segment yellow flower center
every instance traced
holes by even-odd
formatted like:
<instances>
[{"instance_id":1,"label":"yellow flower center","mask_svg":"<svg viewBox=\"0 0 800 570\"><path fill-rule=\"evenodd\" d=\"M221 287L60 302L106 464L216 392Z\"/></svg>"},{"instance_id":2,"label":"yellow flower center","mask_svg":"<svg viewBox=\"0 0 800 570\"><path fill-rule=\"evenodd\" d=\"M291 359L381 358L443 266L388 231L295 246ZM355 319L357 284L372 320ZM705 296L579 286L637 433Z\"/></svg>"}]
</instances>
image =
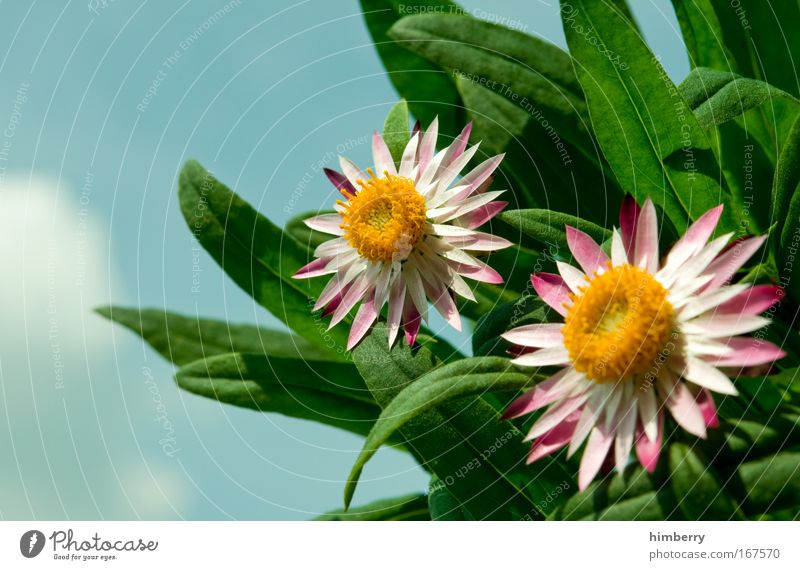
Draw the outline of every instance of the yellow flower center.
<instances>
[{"instance_id":1,"label":"yellow flower center","mask_svg":"<svg viewBox=\"0 0 800 570\"><path fill-rule=\"evenodd\" d=\"M591 380L600 383L629 379L648 370L665 345L673 327L673 308L668 299L668 292L649 272L629 264L613 267L609 266L607 270L590 278L579 294L569 293L573 303L568 310L562 330L564 342L575 369L583 373Z\"/></svg>"},{"instance_id":2,"label":"yellow flower center","mask_svg":"<svg viewBox=\"0 0 800 570\"><path fill-rule=\"evenodd\" d=\"M342 227L345 239L364 257L374 262L386 262L405 259L413 248L423 236L426 222L426 205L424 197L418 193L412 180L408 178L386 174L381 178L376 178L370 170L370 179L366 181L358 180L361 190L354 195L341 191L349 198L347 202L338 202L346 208L342 213Z\"/></svg>"}]
</instances>

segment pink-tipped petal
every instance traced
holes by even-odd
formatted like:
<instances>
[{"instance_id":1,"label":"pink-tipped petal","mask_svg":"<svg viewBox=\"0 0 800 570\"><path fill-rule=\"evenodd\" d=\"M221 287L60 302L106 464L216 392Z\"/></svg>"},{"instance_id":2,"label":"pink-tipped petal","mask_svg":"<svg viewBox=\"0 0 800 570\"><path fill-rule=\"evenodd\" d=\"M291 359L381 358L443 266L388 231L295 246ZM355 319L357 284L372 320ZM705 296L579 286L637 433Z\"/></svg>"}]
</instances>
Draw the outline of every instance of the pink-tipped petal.
<instances>
[{"instance_id":1,"label":"pink-tipped petal","mask_svg":"<svg viewBox=\"0 0 800 570\"><path fill-rule=\"evenodd\" d=\"M667 399L666 404L672 415L680 426L692 434L701 438L706 438L706 425L701 411L694 397L683 382L679 381L675 383L672 392Z\"/></svg>"},{"instance_id":2,"label":"pink-tipped petal","mask_svg":"<svg viewBox=\"0 0 800 570\"><path fill-rule=\"evenodd\" d=\"M635 242L635 251L634 264L640 266L644 263L646 268L649 272L654 274L658 271L659 263L658 228L656 211L652 201L648 198L645 202L639 217L637 224Z\"/></svg>"},{"instance_id":3,"label":"pink-tipped petal","mask_svg":"<svg viewBox=\"0 0 800 570\"><path fill-rule=\"evenodd\" d=\"M705 273L714 276L705 289L710 291L727 283L740 268L752 257L765 241L768 236L759 236L740 241L719 256L707 266Z\"/></svg>"},{"instance_id":4,"label":"pink-tipped petal","mask_svg":"<svg viewBox=\"0 0 800 570\"><path fill-rule=\"evenodd\" d=\"M717 310L719 313L732 314L758 315L764 312L780 300L784 294L783 290L779 287L772 285L756 285L744 291L734 298L719 306Z\"/></svg>"},{"instance_id":5,"label":"pink-tipped petal","mask_svg":"<svg viewBox=\"0 0 800 570\"><path fill-rule=\"evenodd\" d=\"M566 235L569 248L573 256L586 274L591 275L608 262L608 257L591 237L585 233L577 229L570 226L566 226Z\"/></svg>"},{"instance_id":6,"label":"pink-tipped petal","mask_svg":"<svg viewBox=\"0 0 800 570\"><path fill-rule=\"evenodd\" d=\"M713 233L718 223L723 209L722 204L710 210L704 214L694 223L690 226L686 232L674 245L671 249L668 256L667 262L679 265L683 263L690 257L703 249Z\"/></svg>"},{"instance_id":7,"label":"pink-tipped petal","mask_svg":"<svg viewBox=\"0 0 800 570\"><path fill-rule=\"evenodd\" d=\"M506 409L503 414L503 419L511 419L526 415L555 401L563 392L558 387L569 369L563 369L546 380L541 382L513 401Z\"/></svg>"},{"instance_id":8,"label":"pink-tipped petal","mask_svg":"<svg viewBox=\"0 0 800 570\"><path fill-rule=\"evenodd\" d=\"M482 225L497 216L508 204L508 202L500 201L493 201L474 210L457 219L456 222L470 229L474 229Z\"/></svg>"},{"instance_id":9,"label":"pink-tipped petal","mask_svg":"<svg viewBox=\"0 0 800 570\"><path fill-rule=\"evenodd\" d=\"M442 166L448 166L462 154L466 148L473 125L470 121L462 130L450 146L444 162Z\"/></svg>"},{"instance_id":10,"label":"pink-tipped petal","mask_svg":"<svg viewBox=\"0 0 800 570\"><path fill-rule=\"evenodd\" d=\"M427 168L435 153L436 143L438 135L438 116L433 119L433 120L426 131L424 133L419 149L419 157L418 161L419 165L419 175L421 176Z\"/></svg>"},{"instance_id":11,"label":"pink-tipped petal","mask_svg":"<svg viewBox=\"0 0 800 570\"><path fill-rule=\"evenodd\" d=\"M345 288L326 304L323 309L321 315L324 319L325 318L333 314L340 304L346 293L347 289Z\"/></svg>"},{"instance_id":12,"label":"pink-tipped petal","mask_svg":"<svg viewBox=\"0 0 800 570\"><path fill-rule=\"evenodd\" d=\"M503 284L503 277L495 270L485 263L479 262L480 263L475 265L457 264L459 263L453 264L454 269L461 275L477 281L492 284Z\"/></svg>"},{"instance_id":13,"label":"pink-tipped petal","mask_svg":"<svg viewBox=\"0 0 800 570\"><path fill-rule=\"evenodd\" d=\"M601 424L595 427L591 432L582 457L579 469L579 490L584 491L589 485L595 477L605 461L614 440L614 434L609 430L605 430Z\"/></svg>"},{"instance_id":14,"label":"pink-tipped petal","mask_svg":"<svg viewBox=\"0 0 800 570\"><path fill-rule=\"evenodd\" d=\"M564 447L570 440L579 416L579 412L572 412L565 420L549 431L537 439L532 446L526 462L528 464L532 463Z\"/></svg>"},{"instance_id":15,"label":"pink-tipped petal","mask_svg":"<svg viewBox=\"0 0 800 570\"><path fill-rule=\"evenodd\" d=\"M569 296L569 289L561 276L559 275L547 273L538 273L531 276L531 282L538 296L552 308L564 317L567 313L567 305L570 301Z\"/></svg>"},{"instance_id":16,"label":"pink-tipped petal","mask_svg":"<svg viewBox=\"0 0 800 570\"><path fill-rule=\"evenodd\" d=\"M398 174L404 177L412 177L416 165L417 157L416 159L420 137L419 132L413 133L404 150L401 160L400 168Z\"/></svg>"},{"instance_id":17,"label":"pink-tipped petal","mask_svg":"<svg viewBox=\"0 0 800 570\"><path fill-rule=\"evenodd\" d=\"M389 346L393 345L396 339L402 323L403 310L403 306L406 294L405 290L405 286L402 279L396 279L390 290L387 320Z\"/></svg>"},{"instance_id":18,"label":"pink-tipped petal","mask_svg":"<svg viewBox=\"0 0 800 570\"><path fill-rule=\"evenodd\" d=\"M474 193L493 173L502 161L505 155L501 154L485 160L462 178L459 183L459 186L465 186L465 189L458 195L456 199L462 199Z\"/></svg>"},{"instance_id":19,"label":"pink-tipped petal","mask_svg":"<svg viewBox=\"0 0 800 570\"><path fill-rule=\"evenodd\" d=\"M766 364L770 364L781 358L785 357L786 353L776 345L766 340L749 337L735 337L728 339L727 344L735 351L729 354L717 357L709 357L705 359L713 363L714 366L733 367L737 367L746 368Z\"/></svg>"},{"instance_id":20,"label":"pink-tipped petal","mask_svg":"<svg viewBox=\"0 0 800 570\"><path fill-rule=\"evenodd\" d=\"M510 330L500 336L511 343L523 346L541 348L559 346L563 344L563 336L561 330L564 324L558 323L545 323L541 324L534 324L521 326Z\"/></svg>"},{"instance_id":21,"label":"pink-tipped petal","mask_svg":"<svg viewBox=\"0 0 800 570\"><path fill-rule=\"evenodd\" d=\"M380 177L387 173L390 175L396 175L397 173L393 158L385 142L379 133L376 131L373 133L372 146L373 159L376 170L376 175Z\"/></svg>"},{"instance_id":22,"label":"pink-tipped petal","mask_svg":"<svg viewBox=\"0 0 800 570\"><path fill-rule=\"evenodd\" d=\"M696 398L699 407L702 413L705 423L708 428L715 428L719 426L719 421L717 415L716 408L711 392L703 388L698 394Z\"/></svg>"},{"instance_id":23,"label":"pink-tipped petal","mask_svg":"<svg viewBox=\"0 0 800 570\"><path fill-rule=\"evenodd\" d=\"M525 438L525 441L529 441L541 436L561 423L571 414L577 410L579 411L589 396L585 393L563 400L548 409L534 424Z\"/></svg>"},{"instance_id":24,"label":"pink-tipped petal","mask_svg":"<svg viewBox=\"0 0 800 570\"><path fill-rule=\"evenodd\" d=\"M347 316L351 309L363 299L370 287L369 279L362 275L354 281L345 294L340 304L336 309L333 314L329 327L334 326Z\"/></svg>"},{"instance_id":25,"label":"pink-tipped petal","mask_svg":"<svg viewBox=\"0 0 800 570\"><path fill-rule=\"evenodd\" d=\"M329 260L325 258L319 258L321 259L316 259L299 269L292 277L296 279L316 277L328 273L325 269Z\"/></svg>"},{"instance_id":26,"label":"pink-tipped petal","mask_svg":"<svg viewBox=\"0 0 800 570\"><path fill-rule=\"evenodd\" d=\"M406 341L409 346L413 346L415 342L421 325L422 319L421 315L414 305L413 301L407 295L403 309L403 327Z\"/></svg>"},{"instance_id":27,"label":"pink-tipped petal","mask_svg":"<svg viewBox=\"0 0 800 570\"><path fill-rule=\"evenodd\" d=\"M370 299L363 303L356 314L348 337L347 350L352 350L364 336L377 318L377 311L374 302L374 297L370 297Z\"/></svg>"},{"instance_id":28,"label":"pink-tipped petal","mask_svg":"<svg viewBox=\"0 0 800 570\"><path fill-rule=\"evenodd\" d=\"M623 201L620 212L620 230L623 244L627 253L629 259L633 259L634 255L635 239L637 231L637 225L640 213L640 209L632 195L626 195Z\"/></svg>"},{"instance_id":29,"label":"pink-tipped petal","mask_svg":"<svg viewBox=\"0 0 800 570\"><path fill-rule=\"evenodd\" d=\"M349 195L355 195L356 190L352 183L347 178L347 177L335 170L325 167L323 170L329 180L337 189L341 190L343 189L347 191Z\"/></svg>"},{"instance_id":30,"label":"pink-tipped petal","mask_svg":"<svg viewBox=\"0 0 800 570\"><path fill-rule=\"evenodd\" d=\"M664 418L663 413L659 413L657 437L653 440L649 440L640 425L637 429L636 455L644 469L650 473L654 472L657 466L663 439L663 428Z\"/></svg>"}]
</instances>

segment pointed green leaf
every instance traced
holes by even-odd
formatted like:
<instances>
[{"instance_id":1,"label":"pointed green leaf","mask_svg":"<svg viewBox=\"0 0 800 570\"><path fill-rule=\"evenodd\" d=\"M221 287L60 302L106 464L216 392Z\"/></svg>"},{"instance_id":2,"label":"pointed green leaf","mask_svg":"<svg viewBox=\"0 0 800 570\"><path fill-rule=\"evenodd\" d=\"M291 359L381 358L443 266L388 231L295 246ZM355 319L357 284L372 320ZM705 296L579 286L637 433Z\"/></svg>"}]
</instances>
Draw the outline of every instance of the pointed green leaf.
<instances>
[{"instance_id":1,"label":"pointed green leaf","mask_svg":"<svg viewBox=\"0 0 800 570\"><path fill-rule=\"evenodd\" d=\"M399 497L377 501L361 506L352 508L347 511L339 510L330 512L315 518L319 521L395 521L418 520L432 520L428 508L428 497L423 494L412 494Z\"/></svg>"},{"instance_id":2,"label":"pointed green leaf","mask_svg":"<svg viewBox=\"0 0 800 570\"><path fill-rule=\"evenodd\" d=\"M389 35L401 45L450 72L454 76L460 75L504 97L535 119L551 138L555 135L571 143L586 159L599 165L601 161L586 125L586 107L580 87L570 66L569 56L555 46L522 33L476 19L466 15L446 15L429 13L405 17L392 26Z\"/></svg>"},{"instance_id":3,"label":"pointed green leaf","mask_svg":"<svg viewBox=\"0 0 800 570\"><path fill-rule=\"evenodd\" d=\"M499 414L486 402L474 395L484 392L476 386L482 381L510 389L530 381L530 375L504 372L508 367L506 359L462 360L434 369L436 362L424 346L412 352L403 342L390 351L386 347L386 328L382 324L354 350L354 361L377 400L384 408L384 428L373 433L373 441L365 446L346 486L346 502L350 500L361 469L388 433L400 428L410 450L447 485L449 491L476 519L542 518L542 508L536 498L545 496L555 483L572 478L557 463L547 460L525 468L526 447L522 442L522 435L512 424L501 422ZM424 391L419 395L420 409L404 410L399 427L393 410L421 387ZM434 384L453 388L447 391L452 398L424 393L426 384L435 393ZM451 375L460 378L468 384L459 387ZM545 503L544 509L553 507ZM488 382L490 375L495 382Z\"/></svg>"},{"instance_id":4,"label":"pointed green leaf","mask_svg":"<svg viewBox=\"0 0 800 570\"><path fill-rule=\"evenodd\" d=\"M722 40L733 57L722 69L731 70L742 75L767 82L796 96L800 96L800 86L798 82L798 63L800 59L800 37L791 31L800 27L800 4L794 0L711 0L722 29Z\"/></svg>"},{"instance_id":5,"label":"pointed green leaf","mask_svg":"<svg viewBox=\"0 0 800 570\"><path fill-rule=\"evenodd\" d=\"M411 113L424 124L428 124L438 115L440 132L448 137L454 137L463 127L465 122L460 97L449 74L429 61L408 51L396 43L386 34L396 21L408 14L414 14L436 9L448 12L459 9L458 5L448 0L430 0L407 2L403 0L360 0L366 24L390 80L401 97L407 101Z\"/></svg>"},{"instance_id":6,"label":"pointed green leaf","mask_svg":"<svg viewBox=\"0 0 800 570\"><path fill-rule=\"evenodd\" d=\"M550 248L550 251L559 251L564 256L569 255L565 226L572 226L590 235L597 243L601 244L611 237L611 232L595 224L574 216L544 209L522 209L520 210L509 210L498 215L499 219L533 239L537 242Z\"/></svg>"},{"instance_id":7,"label":"pointed green leaf","mask_svg":"<svg viewBox=\"0 0 800 570\"><path fill-rule=\"evenodd\" d=\"M677 506L686 520L728 520L742 517L737 504L728 494L727 489L722 488L713 469L704 461L700 459L692 447L681 443L673 443L668 449L671 474L670 481L675 496L679 498Z\"/></svg>"},{"instance_id":8,"label":"pointed green leaf","mask_svg":"<svg viewBox=\"0 0 800 570\"><path fill-rule=\"evenodd\" d=\"M263 352L274 356L326 360L340 358L336 353L313 345L301 338L287 333L245 324L235 324L197 317L189 317L158 309L141 309L109 306L95 309L97 313L131 330L140 336L162 356L174 364L181 365L207 357L234 352Z\"/></svg>"},{"instance_id":9,"label":"pointed green leaf","mask_svg":"<svg viewBox=\"0 0 800 570\"><path fill-rule=\"evenodd\" d=\"M215 178L196 161L188 161L180 174L179 195L182 213L194 236L236 284L295 332L313 344L324 348L332 345L342 351L346 345L346 324L326 332L326 326L312 315L313 300L321 290L320 280L294 280L291 276L310 260L306 249L276 226Z\"/></svg>"},{"instance_id":10,"label":"pointed green leaf","mask_svg":"<svg viewBox=\"0 0 800 570\"><path fill-rule=\"evenodd\" d=\"M621 186L641 203L647 195L661 207L679 232L683 232L687 224L721 202L729 202L730 196L717 182L720 170L704 132L661 65L636 32L626 25L624 16L607 3L587 0L563 1L561 13L568 44L575 63L576 72L585 94L595 135ZM729 208L724 212L721 230L736 227Z\"/></svg>"},{"instance_id":11,"label":"pointed green leaf","mask_svg":"<svg viewBox=\"0 0 800 570\"><path fill-rule=\"evenodd\" d=\"M399 167L404 150L410 140L409 127L409 116L407 103L403 98L401 101L394 105L387 115L385 121L383 131L383 138L391 154L396 166Z\"/></svg>"},{"instance_id":12,"label":"pointed green leaf","mask_svg":"<svg viewBox=\"0 0 800 570\"><path fill-rule=\"evenodd\" d=\"M691 67L703 67L724 70L730 69L732 57L724 44L722 37L722 28L711 0L671 0L676 14L689 55Z\"/></svg>"},{"instance_id":13,"label":"pointed green leaf","mask_svg":"<svg viewBox=\"0 0 800 570\"><path fill-rule=\"evenodd\" d=\"M234 405L266 412L276 412L292 417L311 420L341 428L360 435L368 433L380 410L352 364L267 356L263 354L236 353L211 357L188 364L176 371L176 379L179 386L187 391Z\"/></svg>"}]
</instances>

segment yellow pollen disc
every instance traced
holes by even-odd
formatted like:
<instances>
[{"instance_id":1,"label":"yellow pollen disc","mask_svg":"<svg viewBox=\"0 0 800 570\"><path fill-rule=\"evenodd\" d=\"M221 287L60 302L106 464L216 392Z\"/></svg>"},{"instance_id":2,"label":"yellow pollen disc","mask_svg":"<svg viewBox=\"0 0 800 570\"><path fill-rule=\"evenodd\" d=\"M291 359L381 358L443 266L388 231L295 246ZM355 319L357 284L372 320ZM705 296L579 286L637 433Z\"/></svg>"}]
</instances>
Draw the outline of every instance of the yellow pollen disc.
<instances>
[{"instance_id":1,"label":"yellow pollen disc","mask_svg":"<svg viewBox=\"0 0 800 570\"><path fill-rule=\"evenodd\" d=\"M578 295L570 293L573 304L568 310L562 330L565 345L575 368L594 381L600 383L629 379L648 370L664 346L673 328L673 308L668 299L668 292L648 271L627 264L611 268L610 263L607 271L592 277Z\"/></svg>"},{"instance_id":2,"label":"yellow pollen disc","mask_svg":"<svg viewBox=\"0 0 800 570\"><path fill-rule=\"evenodd\" d=\"M342 213L342 227L345 239L364 257L374 262L380 261L389 262L395 259L404 259L423 236L426 222L426 205L424 197L418 193L411 179L387 174L377 179L370 170L370 180L358 182L362 189L355 195L345 194L350 200L338 202L346 208Z\"/></svg>"}]
</instances>

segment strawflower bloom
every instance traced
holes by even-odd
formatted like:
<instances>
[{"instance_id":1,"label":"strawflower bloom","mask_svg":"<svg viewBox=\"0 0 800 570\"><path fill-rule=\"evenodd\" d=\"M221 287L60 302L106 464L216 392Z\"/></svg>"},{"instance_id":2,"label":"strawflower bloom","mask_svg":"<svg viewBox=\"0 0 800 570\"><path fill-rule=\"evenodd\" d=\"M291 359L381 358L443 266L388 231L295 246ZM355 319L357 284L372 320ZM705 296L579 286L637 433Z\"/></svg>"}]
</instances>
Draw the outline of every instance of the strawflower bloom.
<instances>
[{"instance_id":1,"label":"strawflower bloom","mask_svg":"<svg viewBox=\"0 0 800 570\"><path fill-rule=\"evenodd\" d=\"M737 241L727 248L732 233L710 240L720 218L722 205L709 211L694 223L661 261L659 253L656 211L649 198L641 209L629 197L621 208L620 229L613 232L610 259L588 234L567 226L568 246L579 267L558 261L559 274L537 273L530 278L538 295L564 318L562 323L532 324L510 330L502 337L518 346L516 364L534 367L554 366L562 369L514 401L505 412L511 419L548 407L533 425L526 439L534 441L528 459L530 463L568 445L569 457L586 442L579 466L579 489L585 489L605 463L615 464L620 473L626 467L633 447L642 466L650 472L655 469L662 444L666 411L685 431L704 439L707 429L719 425L712 393L735 396L738 392L724 370L738 371L751 366L767 365L784 356L783 350L763 339L743 336L765 326L768 320L760 315L780 298L782 291L773 285L728 284L732 277L763 243L766 237L753 237Z\"/></svg>"},{"instance_id":2,"label":"strawflower bloom","mask_svg":"<svg viewBox=\"0 0 800 570\"><path fill-rule=\"evenodd\" d=\"M495 284L504 282L499 274L476 256L512 245L507 240L475 229L496 216L508 203L496 200L503 191L485 191L504 155L491 157L457 180L461 172L478 150L478 145L466 148L472 124L467 125L447 148L436 153L438 120L434 119L426 132L416 126L397 169L382 135L374 133L372 144L374 170L368 169L366 174L345 157L340 157L341 173L326 168L326 174L344 197L335 204L336 213L319 215L305 220L306 225L315 230L337 236L316 248L314 261L300 269L293 277L304 278L333 275L317 300L314 310L323 309L323 316L332 315L330 328L340 322L359 303L349 335L348 350L354 347L377 319L384 305L388 305L387 322L391 347L402 327L409 345L414 343L422 321L427 319L428 299L453 328L460 330L461 324L454 294L473 301L475 297L464 278Z\"/></svg>"}]
</instances>

